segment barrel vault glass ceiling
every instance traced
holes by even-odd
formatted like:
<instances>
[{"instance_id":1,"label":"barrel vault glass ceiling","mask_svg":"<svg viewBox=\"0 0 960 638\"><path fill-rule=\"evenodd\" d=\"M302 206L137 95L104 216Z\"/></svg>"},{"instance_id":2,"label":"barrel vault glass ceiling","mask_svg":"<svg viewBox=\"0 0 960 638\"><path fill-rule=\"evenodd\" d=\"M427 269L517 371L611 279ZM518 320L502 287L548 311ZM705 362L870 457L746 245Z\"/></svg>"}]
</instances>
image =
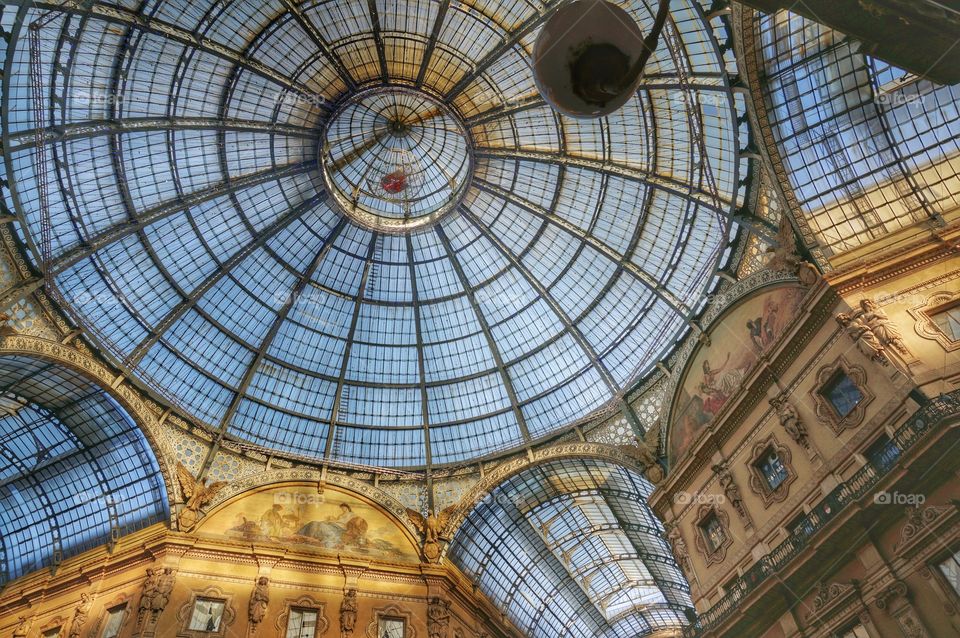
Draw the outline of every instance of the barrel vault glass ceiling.
<instances>
[{"instance_id":1,"label":"barrel vault glass ceiling","mask_svg":"<svg viewBox=\"0 0 960 638\"><path fill-rule=\"evenodd\" d=\"M504 482L471 512L451 543L449 556L525 635L535 638L593 638L641 636L686 625L687 612L693 610L688 585L672 556L662 525L646 503L654 487L645 478L625 468L594 460L556 461L530 469Z\"/></svg>"},{"instance_id":2,"label":"barrel vault glass ceiling","mask_svg":"<svg viewBox=\"0 0 960 638\"><path fill-rule=\"evenodd\" d=\"M541 24L561 3L520 0L355 0L95 1L76 4L14 0L3 5L3 204L16 215L24 249L65 311L109 358L157 394L212 430L275 450L331 461L409 468L464 463L558 433L612 404L676 344L732 254L730 217L744 197L747 169L737 150L747 146L743 96L728 87L735 68L725 17L708 17L709 1L674 0L670 25L638 93L622 110L602 120L582 121L559 117L539 100L530 71L530 51ZM651 25L654 1L619 1L645 29Z\"/></svg>"},{"instance_id":3,"label":"barrel vault glass ceiling","mask_svg":"<svg viewBox=\"0 0 960 638\"><path fill-rule=\"evenodd\" d=\"M45 566L55 566L59 561L155 523L169 519L167 496L157 461L145 437L126 412L107 393L78 374L57 365L21 357L0 358L0 584Z\"/></svg>"}]
</instances>

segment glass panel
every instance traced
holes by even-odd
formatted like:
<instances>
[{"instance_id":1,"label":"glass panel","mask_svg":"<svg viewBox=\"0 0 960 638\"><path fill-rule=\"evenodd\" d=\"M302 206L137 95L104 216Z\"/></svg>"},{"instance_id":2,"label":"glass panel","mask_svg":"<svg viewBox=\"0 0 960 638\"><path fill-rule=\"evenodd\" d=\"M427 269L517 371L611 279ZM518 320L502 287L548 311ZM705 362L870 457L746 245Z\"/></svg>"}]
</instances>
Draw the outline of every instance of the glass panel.
<instances>
[{"instance_id":1,"label":"glass panel","mask_svg":"<svg viewBox=\"0 0 960 638\"><path fill-rule=\"evenodd\" d=\"M126 605L120 605L109 609L101 638L117 638L120 634L120 630L126 610Z\"/></svg>"},{"instance_id":2,"label":"glass panel","mask_svg":"<svg viewBox=\"0 0 960 638\"><path fill-rule=\"evenodd\" d=\"M727 20L709 17L702 1L674 0L668 27L642 87L620 111L593 122L560 117L538 97L530 60L534 40L554 1L441 2L434 0L321 1L304 4L295 20L284 3L243 0L207 9L178 10L185 2L150 4L152 29L142 29L136 8L121 17L93 14L70 28L70 48L61 47L63 22L56 6L39 32L39 74L31 74L28 30L9 30L3 139L10 140L9 204L25 222L25 234L58 264L52 282L67 310L106 355L195 421L272 449L355 464L400 467L455 464L520 447L608 408L674 348L734 255L732 219L743 203L750 163L737 153L749 143L745 99L726 86L736 67ZM30 81L39 75L43 97L69 78L70 94L58 108L32 103ZM648 32L656 2L621 0L620 5ZM41 153L36 152L34 130L67 131ZM51 233L41 232L41 182ZM356 208L389 223L372 225ZM116 38L116 29L135 31L130 38ZM318 152L334 169L317 167ZM334 104L351 104L333 118Z\"/></svg>"},{"instance_id":3,"label":"glass panel","mask_svg":"<svg viewBox=\"0 0 960 638\"><path fill-rule=\"evenodd\" d=\"M718 518L714 514L710 514L705 520L700 523L701 530L711 552L720 548L726 540L726 534L724 529Z\"/></svg>"},{"instance_id":4,"label":"glass panel","mask_svg":"<svg viewBox=\"0 0 960 638\"><path fill-rule=\"evenodd\" d=\"M864 398L863 395L851 378L842 371L838 371L821 392L829 401L838 415L842 418L850 414Z\"/></svg>"},{"instance_id":5,"label":"glass panel","mask_svg":"<svg viewBox=\"0 0 960 638\"><path fill-rule=\"evenodd\" d=\"M960 302L949 306L932 311L931 316L935 323L942 333L952 341L960 341Z\"/></svg>"},{"instance_id":6,"label":"glass panel","mask_svg":"<svg viewBox=\"0 0 960 638\"><path fill-rule=\"evenodd\" d=\"M405 621L401 619L389 618L379 618L378 638L405 638Z\"/></svg>"},{"instance_id":7,"label":"glass panel","mask_svg":"<svg viewBox=\"0 0 960 638\"><path fill-rule=\"evenodd\" d=\"M938 568L946 580L956 593L960 596L960 553L955 553L944 561L939 564Z\"/></svg>"},{"instance_id":8,"label":"glass panel","mask_svg":"<svg viewBox=\"0 0 960 638\"><path fill-rule=\"evenodd\" d=\"M314 610L291 608L287 629L286 638L314 638L316 631L318 613Z\"/></svg>"},{"instance_id":9,"label":"glass panel","mask_svg":"<svg viewBox=\"0 0 960 638\"><path fill-rule=\"evenodd\" d=\"M788 477L788 472L776 452L771 448L765 452L763 458L759 461L758 466L767 484L768 488L772 491L776 490Z\"/></svg>"},{"instance_id":10,"label":"glass panel","mask_svg":"<svg viewBox=\"0 0 960 638\"><path fill-rule=\"evenodd\" d=\"M209 632L214 632L219 630L225 605L225 602L221 600L197 599L194 605L193 611L188 629Z\"/></svg>"}]
</instances>

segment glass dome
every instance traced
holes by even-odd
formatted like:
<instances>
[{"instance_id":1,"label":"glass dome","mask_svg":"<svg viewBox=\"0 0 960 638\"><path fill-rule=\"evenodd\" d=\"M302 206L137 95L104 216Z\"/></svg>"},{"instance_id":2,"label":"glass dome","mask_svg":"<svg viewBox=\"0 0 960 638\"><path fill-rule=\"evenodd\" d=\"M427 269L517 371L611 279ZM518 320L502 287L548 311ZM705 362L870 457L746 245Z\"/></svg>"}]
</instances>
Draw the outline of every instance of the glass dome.
<instances>
[{"instance_id":1,"label":"glass dome","mask_svg":"<svg viewBox=\"0 0 960 638\"><path fill-rule=\"evenodd\" d=\"M3 78L4 202L18 216L24 248L64 310L102 351L131 376L211 430L274 450L338 462L408 468L466 463L557 434L611 406L683 336L731 254L729 221L746 187L743 97L729 89L735 69L725 17L708 17L709 2L675 0L669 26L638 93L623 109L601 120L570 120L548 109L535 90L529 55L542 22L563 3L489 0L448 3L423 0L274 0L95 2L74 6L14 0L1 10L9 41ZM656 3L618 2L648 31Z\"/></svg>"}]
</instances>

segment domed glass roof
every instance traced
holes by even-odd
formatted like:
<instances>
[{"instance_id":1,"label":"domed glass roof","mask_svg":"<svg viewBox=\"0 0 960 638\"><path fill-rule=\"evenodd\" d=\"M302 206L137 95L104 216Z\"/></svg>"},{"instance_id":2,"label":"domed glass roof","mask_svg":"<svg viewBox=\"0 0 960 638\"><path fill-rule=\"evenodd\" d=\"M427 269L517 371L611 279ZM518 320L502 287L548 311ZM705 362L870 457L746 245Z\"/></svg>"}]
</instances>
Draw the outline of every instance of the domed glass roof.
<instances>
[{"instance_id":1,"label":"domed glass roof","mask_svg":"<svg viewBox=\"0 0 960 638\"><path fill-rule=\"evenodd\" d=\"M620 111L599 121L561 118L541 101L534 85L529 56L541 24L562 3L485 0L442 2L422 0L246 0L59 4L16 0L2 8L3 27L9 35L3 79L4 201L18 217L25 248L65 310L121 369L212 430L276 450L322 459L379 466L416 467L461 463L520 447L569 427L611 404L670 350L706 301L705 293L730 257L730 218L742 200L746 170L736 150L747 145L742 96L728 89L735 68L724 16L706 16L708 2L675 0L666 33L637 95ZM655 6L633 0L619 3L648 31Z\"/></svg>"}]
</instances>

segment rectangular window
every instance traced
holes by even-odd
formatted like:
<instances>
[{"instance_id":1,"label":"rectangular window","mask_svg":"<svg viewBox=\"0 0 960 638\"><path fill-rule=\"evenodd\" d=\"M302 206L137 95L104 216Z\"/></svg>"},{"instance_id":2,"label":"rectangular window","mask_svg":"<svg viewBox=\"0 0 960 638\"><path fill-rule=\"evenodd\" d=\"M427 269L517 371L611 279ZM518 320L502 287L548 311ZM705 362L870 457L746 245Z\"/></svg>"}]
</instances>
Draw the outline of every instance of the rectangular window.
<instances>
[{"instance_id":1,"label":"rectangular window","mask_svg":"<svg viewBox=\"0 0 960 638\"><path fill-rule=\"evenodd\" d=\"M378 624L378 638L405 638L405 620L398 618L394 618L380 617Z\"/></svg>"},{"instance_id":2,"label":"rectangular window","mask_svg":"<svg viewBox=\"0 0 960 638\"><path fill-rule=\"evenodd\" d=\"M938 566L940 572L946 581L956 594L960 597L960 552L956 552L947 559L941 562Z\"/></svg>"},{"instance_id":3,"label":"rectangular window","mask_svg":"<svg viewBox=\"0 0 960 638\"><path fill-rule=\"evenodd\" d=\"M838 638L869 638L869 636L862 624L858 623L857 624L850 626L844 630L837 634Z\"/></svg>"},{"instance_id":4,"label":"rectangular window","mask_svg":"<svg viewBox=\"0 0 960 638\"><path fill-rule=\"evenodd\" d=\"M61 630L60 626L43 631L42 638L59 638Z\"/></svg>"},{"instance_id":5,"label":"rectangular window","mask_svg":"<svg viewBox=\"0 0 960 638\"><path fill-rule=\"evenodd\" d=\"M224 600L218 600L199 598L195 602L190 622L189 629L194 631L213 632L219 631L225 605Z\"/></svg>"},{"instance_id":6,"label":"rectangular window","mask_svg":"<svg viewBox=\"0 0 960 638\"><path fill-rule=\"evenodd\" d=\"M951 341L960 341L960 300L957 300L929 311L929 315L939 330Z\"/></svg>"},{"instance_id":7,"label":"rectangular window","mask_svg":"<svg viewBox=\"0 0 960 638\"><path fill-rule=\"evenodd\" d=\"M842 370L838 370L830 379L820 392L829 402L840 418L848 416L864 399L863 395L852 379Z\"/></svg>"},{"instance_id":8,"label":"rectangular window","mask_svg":"<svg viewBox=\"0 0 960 638\"><path fill-rule=\"evenodd\" d=\"M104 629L100 638L116 638L120 635L120 631L127 605L123 604L112 607L107 610L107 614Z\"/></svg>"},{"instance_id":9,"label":"rectangular window","mask_svg":"<svg viewBox=\"0 0 960 638\"><path fill-rule=\"evenodd\" d=\"M726 535L722 525L715 514L709 514L700 524L701 531L706 541L710 552L715 552L722 546L726 540Z\"/></svg>"},{"instance_id":10,"label":"rectangular window","mask_svg":"<svg viewBox=\"0 0 960 638\"><path fill-rule=\"evenodd\" d=\"M769 447L760 459L755 465L763 477L770 491L776 491L779 486L789 477L787 470L777 453L772 447Z\"/></svg>"},{"instance_id":11,"label":"rectangular window","mask_svg":"<svg viewBox=\"0 0 960 638\"><path fill-rule=\"evenodd\" d=\"M314 638L316 631L318 615L317 610L298 608L291 608L290 615L287 626L286 638Z\"/></svg>"}]
</instances>

